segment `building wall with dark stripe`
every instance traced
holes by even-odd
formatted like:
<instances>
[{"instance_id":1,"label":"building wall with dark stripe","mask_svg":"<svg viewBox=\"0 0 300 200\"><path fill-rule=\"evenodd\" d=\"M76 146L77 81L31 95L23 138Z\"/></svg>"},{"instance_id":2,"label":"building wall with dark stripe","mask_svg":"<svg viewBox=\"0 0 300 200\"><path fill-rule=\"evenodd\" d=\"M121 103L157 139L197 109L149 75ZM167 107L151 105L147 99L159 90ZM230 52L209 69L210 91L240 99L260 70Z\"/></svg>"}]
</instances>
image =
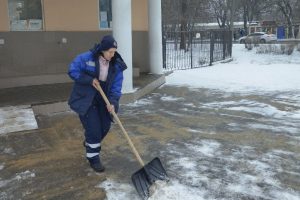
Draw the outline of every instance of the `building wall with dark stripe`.
<instances>
[{"instance_id":1,"label":"building wall with dark stripe","mask_svg":"<svg viewBox=\"0 0 300 200\"><path fill-rule=\"evenodd\" d=\"M68 77L62 78L61 75L65 75L67 72L69 64L74 58L78 54L86 51L93 47L95 43L99 42L104 34L111 34L110 31L71 32L57 31L38 32L0 32L0 40L4 41L4 44L0 44L0 88L25 85L30 85L30 79L32 79L32 84L52 83L50 79L54 82L60 82L69 81ZM148 32L144 31L133 31L133 67L139 67L141 72L145 72L149 71L148 46ZM45 76L40 80L36 80L33 76ZM60 76L59 80L55 79L55 76ZM62 43L64 39L67 43Z\"/></svg>"}]
</instances>

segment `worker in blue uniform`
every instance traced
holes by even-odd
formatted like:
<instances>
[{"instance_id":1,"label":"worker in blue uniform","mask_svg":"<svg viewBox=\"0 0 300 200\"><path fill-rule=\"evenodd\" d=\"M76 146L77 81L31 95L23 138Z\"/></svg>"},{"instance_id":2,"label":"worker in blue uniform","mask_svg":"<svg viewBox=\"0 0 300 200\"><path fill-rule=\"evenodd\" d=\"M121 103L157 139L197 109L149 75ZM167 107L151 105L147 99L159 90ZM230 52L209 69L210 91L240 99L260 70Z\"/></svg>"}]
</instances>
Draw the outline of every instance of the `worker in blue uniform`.
<instances>
[{"instance_id":1,"label":"worker in blue uniform","mask_svg":"<svg viewBox=\"0 0 300 200\"><path fill-rule=\"evenodd\" d=\"M103 172L105 169L100 158L101 142L107 134L110 129L112 120L111 112L113 111L118 112L119 104L119 100L121 96L123 77L123 72L127 67L123 59L117 51L117 43L112 35L107 35L102 38L100 43L95 45L91 50L80 54L70 63L68 74L74 81L73 88L68 102L70 106L70 108L78 114L83 127L85 131L85 137L84 146L86 150L86 157L89 162L91 167L97 172ZM112 105L107 106L100 94L96 89L97 86L100 86Z\"/></svg>"}]
</instances>

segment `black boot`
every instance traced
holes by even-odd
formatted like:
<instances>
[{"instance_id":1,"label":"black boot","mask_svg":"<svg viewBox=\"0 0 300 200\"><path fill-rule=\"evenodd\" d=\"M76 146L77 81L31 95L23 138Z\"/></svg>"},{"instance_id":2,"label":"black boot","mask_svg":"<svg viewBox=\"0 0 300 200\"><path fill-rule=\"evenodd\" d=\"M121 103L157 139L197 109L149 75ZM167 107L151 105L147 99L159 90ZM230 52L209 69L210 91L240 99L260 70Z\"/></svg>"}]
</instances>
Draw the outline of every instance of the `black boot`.
<instances>
[{"instance_id":1,"label":"black boot","mask_svg":"<svg viewBox=\"0 0 300 200\"><path fill-rule=\"evenodd\" d=\"M102 164L99 156L94 156L96 157L88 158L88 160L92 169L97 172L104 172L105 170L104 166Z\"/></svg>"}]
</instances>

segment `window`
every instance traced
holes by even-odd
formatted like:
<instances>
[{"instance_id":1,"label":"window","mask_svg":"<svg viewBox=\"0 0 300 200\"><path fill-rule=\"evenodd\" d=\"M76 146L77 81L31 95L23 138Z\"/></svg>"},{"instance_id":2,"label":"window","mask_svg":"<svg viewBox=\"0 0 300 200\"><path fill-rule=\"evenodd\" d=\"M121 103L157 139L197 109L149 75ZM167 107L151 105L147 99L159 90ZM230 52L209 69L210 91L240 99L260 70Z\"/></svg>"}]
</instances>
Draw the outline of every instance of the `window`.
<instances>
[{"instance_id":1,"label":"window","mask_svg":"<svg viewBox=\"0 0 300 200\"><path fill-rule=\"evenodd\" d=\"M41 30L43 29L43 25L42 10L41 0L9 0L8 3L9 14L10 22L10 29L13 31L18 31L37 30Z\"/></svg>"},{"instance_id":2,"label":"window","mask_svg":"<svg viewBox=\"0 0 300 200\"><path fill-rule=\"evenodd\" d=\"M112 5L111 0L99 0L99 14L100 24L100 28L112 28Z\"/></svg>"}]
</instances>

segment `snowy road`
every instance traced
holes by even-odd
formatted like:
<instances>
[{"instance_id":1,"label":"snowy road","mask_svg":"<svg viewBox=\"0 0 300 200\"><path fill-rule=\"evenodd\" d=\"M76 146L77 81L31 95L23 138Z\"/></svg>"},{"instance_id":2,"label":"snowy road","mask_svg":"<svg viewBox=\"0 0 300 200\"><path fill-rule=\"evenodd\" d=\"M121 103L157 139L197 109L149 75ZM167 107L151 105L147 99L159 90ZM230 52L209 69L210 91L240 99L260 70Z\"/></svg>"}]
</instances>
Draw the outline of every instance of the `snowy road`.
<instances>
[{"instance_id":1,"label":"snowy road","mask_svg":"<svg viewBox=\"0 0 300 200\"><path fill-rule=\"evenodd\" d=\"M293 102L292 98L286 99L287 95L294 97L299 94L280 93L271 95L245 95L231 94L202 89L195 89L191 91L187 88L169 88L165 85L159 92L128 106L124 106L124 117L132 118L132 114L136 113L133 122L138 120L145 124L155 123L153 119L139 119L139 116L156 116L155 120L159 119L166 124L159 129L163 137L170 124L173 128L175 139L171 139L158 150L151 149L151 144L147 149L152 158L158 155L164 161L171 178L171 182L157 191L151 199L191 199L262 199L295 200L300 199L300 119L299 115L300 105ZM109 179L99 185L106 190L108 199L138 199L132 186L127 180L122 181ZM181 134L189 137L177 137ZM165 122L168 118L172 122Z\"/></svg>"},{"instance_id":2,"label":"snowy road","mask_svg":"<svg viewBox=\"0 0 300 200\"><path fill-rule=\"evenodd\" d=\"M241 200L300 200L300 78L300 52L296 51L290 56L257 54L253 51L248 51L238 44L233 47L234 60L229 63L191 70L177 71L167 77L167 83L152 93L134 103L120 106L120 118L145 162L149 161L158 156L164 165L171 179L169 183L158 187L150 200ZM101 158L106 168L105 173L97 174L92 171L85 159L85 152L82 146L83 136L82 127L77 116L70 113L38 117L39 129L0 135L0 200L15 199L81 199L134 200L139 199L130 179L131 174L138 170L139 166L121 133L116 124L102 144Z\"/></svg>"},{"instance_id":3,"label":"snowy road","mask_svg":"<svg viewBox=\"0 0 300 200\"><path fill-rule=\"evenodd\" d=\"M184 200L205 199L263 199L300 200L300 84L300 52L294 52L293 56L255 54L255 52L249 52L238 44L234 48L234 61L227 64L219 64L212 67L174 72L167 79L167 84L148 97L140 100L134 104L123 106L123 117L131 118L135 114L133 121L142 120L144 124L156 124L162 137L171 125L174 132L174 139L170 138L160 150L153 150L149 144L148 151L152 157L158 155L163 161L172 181L166 185L159 187L151 198L159 200L172 199ZM132 186L126 181L109 179L98 186L106 190L108 199L138 199ZM138 115L149 115L161 120L155 123L152 119L141 119ZM177 137L181 134L187 137Z\"/></svg>"}]
</instances>

